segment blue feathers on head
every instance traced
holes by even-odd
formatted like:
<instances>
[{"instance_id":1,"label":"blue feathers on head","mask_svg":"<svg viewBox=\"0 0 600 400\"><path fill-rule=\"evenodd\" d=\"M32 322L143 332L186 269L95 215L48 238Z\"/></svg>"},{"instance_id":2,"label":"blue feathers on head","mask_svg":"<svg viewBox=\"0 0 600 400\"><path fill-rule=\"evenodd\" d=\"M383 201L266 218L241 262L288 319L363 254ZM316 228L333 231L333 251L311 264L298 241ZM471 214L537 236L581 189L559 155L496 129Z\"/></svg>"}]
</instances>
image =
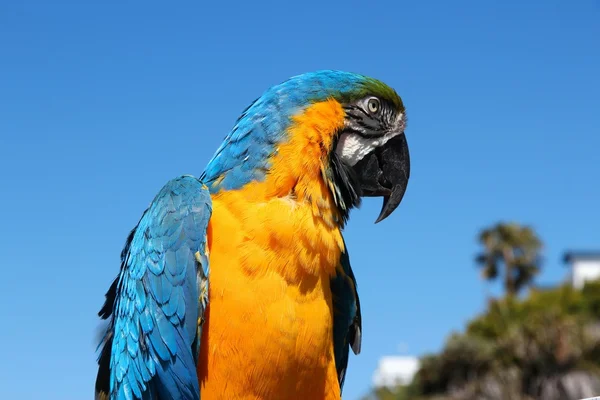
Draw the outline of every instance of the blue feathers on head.
<instances>
[{"instance_id":1,"label":"blue feathers on head","mask_svg":"<svg viewBox=\"0 0 600 400\"><path fill-rule=\"evenodd\" d=\"M297 114L312 103L332 98L340 100L364 91L364 85L371 80L361 75L341 71L325 70L299 75L269 89L245 110L208 165L201 178L209 187L211 192L217 192L221 190L236 190L253 181L263 181L270 166L268 162L276 150L276 145L286 139L287 130L290 125L292 116Z\"/></svg>"}]
</instances>

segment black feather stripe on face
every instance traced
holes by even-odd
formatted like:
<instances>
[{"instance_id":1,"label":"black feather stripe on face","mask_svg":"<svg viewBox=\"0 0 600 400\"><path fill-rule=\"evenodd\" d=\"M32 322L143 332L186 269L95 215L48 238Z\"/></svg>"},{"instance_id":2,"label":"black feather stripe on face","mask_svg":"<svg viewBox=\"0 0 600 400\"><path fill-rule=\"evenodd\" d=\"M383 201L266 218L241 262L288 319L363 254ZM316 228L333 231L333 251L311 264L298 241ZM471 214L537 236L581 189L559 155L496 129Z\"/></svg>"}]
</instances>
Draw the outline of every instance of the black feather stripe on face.
<instances>
[{"instance_id":1,"label":"black feather stripe on face","mask_svg":"<svg viewBox=\"0 0 600 400\"><path fill-rule=\"evenodd\" d=\"M365 138L375 138L384 135L386 131L385 127L380 120L369 115L359 106L351 105L345 107L346 118L345 123L345 132L354 133Z\"/></svg>"},{"instance_id":2,"label":"black feather stripe on face","mask_svg":"<svg viewBox=\"0 0 600 400\"><path fill-rule=\"evenodd\" d=\"M330 160L329 167L327 171L327 178L332 186L331 188L336 205L340 213L341 218L338 222L342 228L348 220L350 210L354 207L360 206L361 200L360 186L358 178L353 169L345 164L333 150L330 155ZM339 135L337 135L333 148L335 149Z\"/></svg>"}]
</instances>

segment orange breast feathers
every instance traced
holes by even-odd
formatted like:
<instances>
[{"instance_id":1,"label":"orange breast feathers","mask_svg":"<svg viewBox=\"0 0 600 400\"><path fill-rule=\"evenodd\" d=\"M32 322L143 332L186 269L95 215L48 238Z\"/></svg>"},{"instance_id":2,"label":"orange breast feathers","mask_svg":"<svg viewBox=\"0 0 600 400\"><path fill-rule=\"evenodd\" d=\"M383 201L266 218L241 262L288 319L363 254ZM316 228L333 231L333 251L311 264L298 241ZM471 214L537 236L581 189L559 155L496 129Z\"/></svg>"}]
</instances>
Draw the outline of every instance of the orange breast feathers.
<instances>
[{"instance_id":1,"label":"orange breast feathers","mask_svg":"<svg viewBox=\"0 0 600 400\"><path fill-rule=\"evenodd\" d=\"M294 118L288 141L280 146L271 163L272 167L264 181L251 183L239 190L213 194L213 213L209 227L210 273L209 304L202 336L198 371L202 400L223 399L315 399L340 400L340 394L333 349L333 318L330 278L334 274L345 246L338 225L334 223L337 211L324 174L335 133L343 125L344 111L334 99L314 104Z\"/></svg>"}]
</instances>

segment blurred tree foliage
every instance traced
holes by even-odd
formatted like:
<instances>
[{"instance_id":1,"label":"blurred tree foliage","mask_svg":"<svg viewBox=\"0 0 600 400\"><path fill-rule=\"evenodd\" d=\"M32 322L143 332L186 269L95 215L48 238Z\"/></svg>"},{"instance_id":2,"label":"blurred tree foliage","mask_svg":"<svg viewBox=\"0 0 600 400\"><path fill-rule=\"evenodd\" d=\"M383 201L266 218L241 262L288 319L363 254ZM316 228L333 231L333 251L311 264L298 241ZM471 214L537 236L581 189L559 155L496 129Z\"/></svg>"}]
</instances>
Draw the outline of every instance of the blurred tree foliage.
<instances>
[{"instance_id":1,"label":"blurred tree foliage","mask_svg":"<svg viewBox=\"0 0 600 400\"><path fill-rule=\"evenodd\" d=\"M422 357L420 368L410 385L395 389L380 389L369 396L368 400L573 400L600 395L600 282L588 282L582 290L577 290L566 284L550 289L533 289L522 299L514 296L522 286L519 282L530 282L521 278L507 285L507 295L502 298L490 300L486 311L468 323L464 333L455 333L451 335L441 353ZM521 232L530 244L529 250L515 251L516 245L512 239L507 239L514 254L529 254L527 262L514 262L508 269L524 265L529 274L535 270L532 265L539 265L539 251L541 244L533 232L525 232L512 225L513 232ZM489 239L483 239L488 244L484 253L488 257L497 253L497 245L489 245ZM504 228L499 225L480 236L495 235ZM505 263L505 257L496 263Z\"/></svg>"},{"instance_id":2,"label":"blurred tree foliage","mask_svg":"<svg viewBox=\"0 0 600 400\"><path fill-rule=\"evenodd\" d=\"M401 386L394 388L388 388L384 387L375 389L373 393L362 400L413 400L418 393L415 386L410 385L408 386Z\"/></svg>"},{"instance_id":3,"label":"blurred tree foliage","mask_svg":"<svg viewBox=\"0 0 600 400\"><path fill-rule=\"evenodd\" d=\"M491 301L487 311L470 322L465 332L452 334L440 354L422 357L420 368L411 384L397 389L381 389L366 398L370 400L537 400L576 400L600 394L600 282L591 282L579 291L566 284L550 290L533 289L526 299L520 300L511 296Z\"/></svg>"},{"instance_id":4,"label":"blurred tree foliage","mask_svg":"<svg viewBox=\"0 0 600 400\"><path fill-rule=\"evenodd\" d=\"M485 250L476 256L476 261L482 268L482 276L487 280L495 280L503 270L503 282L506 293L510 296L518 294L523 288L532 283L534 277L539 273L541 261L540 252L543 245L532 228L514 223L499 223L494 226L481 231L478 240Z\"/></svg>"}]
</instances>

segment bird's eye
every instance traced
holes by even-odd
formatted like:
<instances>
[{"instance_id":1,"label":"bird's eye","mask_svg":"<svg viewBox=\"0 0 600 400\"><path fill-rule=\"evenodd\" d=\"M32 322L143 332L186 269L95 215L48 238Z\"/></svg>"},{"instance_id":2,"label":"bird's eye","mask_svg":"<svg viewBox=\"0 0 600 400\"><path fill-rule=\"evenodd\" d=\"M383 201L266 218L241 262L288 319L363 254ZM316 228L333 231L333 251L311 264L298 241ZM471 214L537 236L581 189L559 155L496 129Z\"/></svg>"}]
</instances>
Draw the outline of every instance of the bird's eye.
<instances>
[{"instance_id":1,"label":"bird's eye","mask_svg":"<svg viewBox=\"0 0 600 400\"><path fill-rule=\"evenodd\" d=\"M380 107L380 101L376 98L371 98L368 100L367 107L369 112L373 114L375 114L379 111Z\"/></svg>"}]
</instances>

